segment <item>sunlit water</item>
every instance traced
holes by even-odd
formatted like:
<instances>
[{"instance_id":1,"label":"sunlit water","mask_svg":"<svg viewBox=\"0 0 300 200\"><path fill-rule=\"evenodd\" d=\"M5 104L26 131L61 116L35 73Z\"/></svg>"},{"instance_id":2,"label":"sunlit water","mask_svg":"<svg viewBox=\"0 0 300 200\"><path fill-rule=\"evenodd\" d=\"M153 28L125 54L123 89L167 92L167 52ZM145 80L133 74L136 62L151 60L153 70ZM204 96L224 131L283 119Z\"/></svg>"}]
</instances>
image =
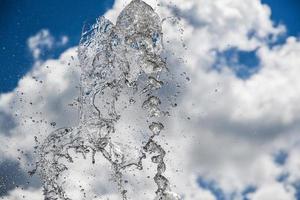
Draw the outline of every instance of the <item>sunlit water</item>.
<instances>
[{"instance_id":1,"label":"sunlit water","mask_svg":"<svg viewBox=\"0 0 300 200\"><path fill-rule=\"evenodd\" d=\"M65 190L64 182L61 175L68 169L68 163L73 162L71 151L81 155L85 158L92 156L92 164L97 162L96 155L100 154L110 163L113 174L113 178L117 183L122 200L131 199L124 185L123 171L130 168L135 168L143 171L143 161L149 158L155 167L155 174L153 180L157 187L155 200L179 200L179 196L171 191L170 183L164 174L166 170L165 158L166 152L157 139L164 127L163 118L169 114L162 106L163 102L158 95L159 90L164 87L164 81L161 74L168 73L166 61L163 57L163 38L161 20L157 13L148 5L140 0L134 0L121 12L115 25L103 17L99 18L95 24L83 32L78 51L81 69L80 122L77 127L59 129L50 134L44 142L39 145L37 150L39 157L36 170L43 181L45 199L50 200L59 199L70 200Z\"/></svg>"}]
</instances>

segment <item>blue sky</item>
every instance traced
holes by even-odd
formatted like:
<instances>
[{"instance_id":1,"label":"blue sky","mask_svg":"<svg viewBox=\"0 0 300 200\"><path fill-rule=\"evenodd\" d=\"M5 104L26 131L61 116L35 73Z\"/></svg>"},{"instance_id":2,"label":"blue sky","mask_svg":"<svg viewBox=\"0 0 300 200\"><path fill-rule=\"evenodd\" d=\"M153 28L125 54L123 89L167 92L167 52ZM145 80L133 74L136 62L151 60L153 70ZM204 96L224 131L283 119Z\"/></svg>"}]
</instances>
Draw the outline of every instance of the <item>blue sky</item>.
<instances>
[{"instance_id":1,"label":"blue sky","mask_svg":"<svg viewBox=\"0 0 300 200\"><path fill-rule=\"evenodd\" d=\"M299 13L300 5L300 1L298 0L262 0L262 2L267 4L271 7L272 11L272 19L277 23L282 23L286 25L288 29L287 31L288 35L299 36L300 34L300 11Z\"/></svg>"},{"instance_id":2,"label":"blue sky","mask_svg":"<svg viewBox=\"0 0 300 200\"><path fill-rule=\"evenodd\" d=\"M31 36L35 34L42 29L49 29L51 33L54 37L59 37L66 34L69 38L68 46L73 46L78 44L82 27L85 22L89 22L102 14L111 7L114 1L112 0L90 0L86 1L78 0L48 0L44 1L38 0L21 1L17 0L1 0L0 3L0 93L10 91L16 86L17 82L32 66L32 59L27 47L26 40ZM61 53L63 49L57 49L57 51L51 53L49 56L57 57Z\"/></svg>"},{"instance_id":3,"label":"blue sky","mask_svg":"<svg viewBox=\"0 0 300 200\"><path fill-rule=\"evenodd\" d=\"M91 22L97 17L101 15L109 8L113 5L114 0L96 0L82 1L78 0L48 1L32 0L28 1L8 0L2 0L0 3L0 53L0 92L7 92L15 88L18 81L31 67L32 63L32 59L27 47L26 42L27 38L35 34L42 29L49 29L51 33L54 37L59 37L66 34L69 38L68 46L73 46L78 44L82 27L85 22ZM272 8L272 19L277 23L282 23L286 25L288 29L288 35L298 36L300 33L300 12L297 11L300 7L300 2L297 0L262 0ZM241 60L246 64L250 63L250 67L253 68L251 64L255 58L252 51L247 59L247 54L243 54ZM56 57L64 50L57 48L56 51L48 52L48 57ZM244 68L237 71L237 74L244 78L249 75Z\"/></svg>"}]
</instances>

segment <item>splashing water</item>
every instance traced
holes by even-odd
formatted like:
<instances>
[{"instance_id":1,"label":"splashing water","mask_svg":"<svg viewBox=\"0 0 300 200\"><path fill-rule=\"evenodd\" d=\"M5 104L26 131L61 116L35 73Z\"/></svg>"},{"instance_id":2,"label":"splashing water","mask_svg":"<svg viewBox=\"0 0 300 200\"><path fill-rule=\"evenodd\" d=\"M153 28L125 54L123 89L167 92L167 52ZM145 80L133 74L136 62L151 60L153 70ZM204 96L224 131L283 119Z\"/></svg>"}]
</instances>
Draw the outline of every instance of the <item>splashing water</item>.
<instances>
[{"instance_id":1,"label":"splashing water","mask_svg":"<svg viewBox=\"0 0 300 200\"><path fill-rule=\"evenodd\" d=\"M161 20L151 7L141 0L133 0L120 14L115 25L103 17L99 18L96 23L87 31L83 33L78 52L81 69L80 122L77 127L59 129L50 134L44 142L38 147L39 157L36 168L43 181L45 199L50 200L58 199L71 200L67 195L64 188L64 182L60 180L62 173L68 169L67 163L61 160L73 161L70 150L81 154L86 158L88 153L92 155L92 163L96 162L95 155L99 153L110 163L116 181L123 200L128 199L126 190L123 184L123 170L133 167L143 171L143 161L149 154L152 163L157 166L154 181L157 187L155 200L180 200L179 196L171 191L169 181L164 175L166 168L164 160L166 152L155 139L165 127L159 120L167 114L161 110L161 101L156 93L164 84L160 79L161 73L166 72L166 63L162 56L163 48ZM130 146L130 144L140 139L138 134L144 131L143 123L147 126L148 134L146 141L137 149ZM122 124L133 124L126 130L122 128ZM121 134L119 129L124 130Z\"/></svg>"}]
</instances>

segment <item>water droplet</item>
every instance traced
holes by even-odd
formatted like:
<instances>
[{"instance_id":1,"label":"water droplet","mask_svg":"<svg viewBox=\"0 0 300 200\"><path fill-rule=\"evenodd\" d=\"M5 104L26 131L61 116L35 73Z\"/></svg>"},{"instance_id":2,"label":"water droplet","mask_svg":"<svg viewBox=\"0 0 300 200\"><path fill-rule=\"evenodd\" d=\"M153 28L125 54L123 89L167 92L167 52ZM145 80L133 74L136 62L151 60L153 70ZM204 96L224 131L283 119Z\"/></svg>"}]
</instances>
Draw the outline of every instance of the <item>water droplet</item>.
<instances>
[{"instance_id":1,"label":"water droplet","mask_svg":"<svg viewBox=\"0 0 300 200\"><path fill-rule=\"evenodd\" d=\"M149 126L149 128L152 132L154 135L159 135L159 133L160 133L163 128L164 130L164 125L162 123L158 122L159 123L155 122L151 122L153 123Z\"/></svg>"}]
</instances>

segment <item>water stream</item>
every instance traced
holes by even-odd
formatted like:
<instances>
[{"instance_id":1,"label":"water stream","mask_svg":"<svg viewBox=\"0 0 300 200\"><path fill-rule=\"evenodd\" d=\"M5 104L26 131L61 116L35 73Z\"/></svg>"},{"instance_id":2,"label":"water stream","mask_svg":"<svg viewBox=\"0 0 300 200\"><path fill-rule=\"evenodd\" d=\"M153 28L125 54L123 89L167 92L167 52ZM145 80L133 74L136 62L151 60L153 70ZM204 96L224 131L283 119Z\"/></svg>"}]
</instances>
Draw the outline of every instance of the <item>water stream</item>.
<instances>
[{"instance_id":1,"label":"water stream","mask_svg":"<svg viewBox=\"0 0 300 200\"><path fill-rule=\"evenodd\" d=\"M115 25L104 17L97 19L96 23L84 31L78 49L78 53L81 69L80 114L80 122L78 126L58 129L49 135L43 142L38 145L38 157L37 168L30 173L38 172L43 181L44 194L46 200L60 199L65 200L71 200L65 191L62 173L68 169L68 163L73 162L71 151L86 158L92 155L91 165L97 162L96 155L100 154L109 162L122 199L135 199L128 196L128 192L124 186L123 173L125 169L134 168L144 171L143 161L149 158L156 167L153 180L157 187L155 194L155 200L180 200L179 196L171 191L170 181L164 174L166 170L165 158L166 152L157 138L164 129L163 118L169 113L162 108L162 101L158 94L159 90L165 86L162 74L167 73L166 60L162 55L164 50L163 45L162 21L152 7L140 0L133 0L120 14Z\"/></svg>"}]
</instances>

